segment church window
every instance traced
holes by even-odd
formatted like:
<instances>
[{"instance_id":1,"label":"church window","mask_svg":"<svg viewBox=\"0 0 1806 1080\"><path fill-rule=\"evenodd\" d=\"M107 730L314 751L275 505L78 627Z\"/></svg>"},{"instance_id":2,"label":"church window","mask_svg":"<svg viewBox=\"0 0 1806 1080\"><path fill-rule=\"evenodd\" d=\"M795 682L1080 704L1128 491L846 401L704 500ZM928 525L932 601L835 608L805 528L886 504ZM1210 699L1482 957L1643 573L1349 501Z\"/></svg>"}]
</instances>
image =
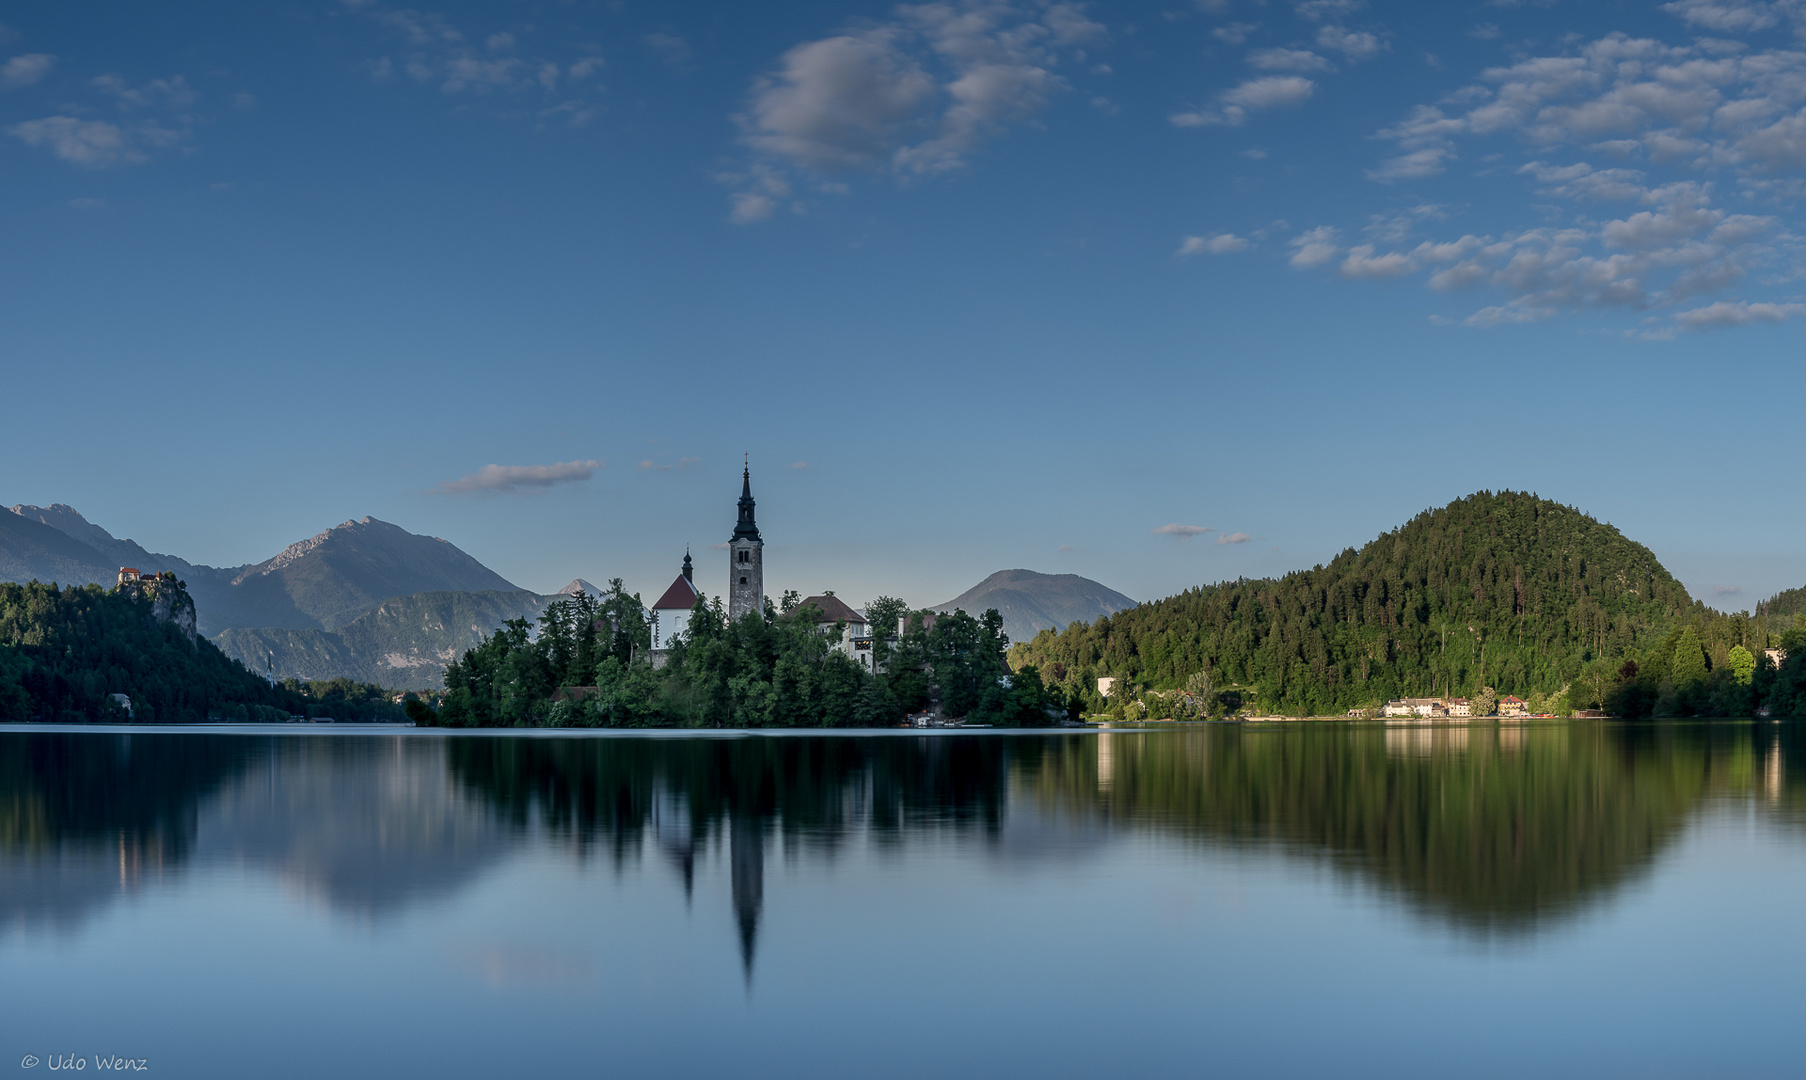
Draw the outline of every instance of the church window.
<instances>
[{"instance_id":1,"label":"church window","mask_svg":"<svg viewBox=\"0 0 1806 1080\"><path fill-rule=\"evenodd\" d=\"M741 576L739 579L739 584L744 585L748 584L748 578L745 576Z\"/></svg>"},{"instance_id":2,"label":"church window","mask_svg":"<svg viewBox=\"0 0 1806 1080\"><path fill-rule=\"evenodd\" d=\"M743 550L738 553L738 561L743 564L747 563L749 560L749 553Z\"/></svg>"}]
</instances>

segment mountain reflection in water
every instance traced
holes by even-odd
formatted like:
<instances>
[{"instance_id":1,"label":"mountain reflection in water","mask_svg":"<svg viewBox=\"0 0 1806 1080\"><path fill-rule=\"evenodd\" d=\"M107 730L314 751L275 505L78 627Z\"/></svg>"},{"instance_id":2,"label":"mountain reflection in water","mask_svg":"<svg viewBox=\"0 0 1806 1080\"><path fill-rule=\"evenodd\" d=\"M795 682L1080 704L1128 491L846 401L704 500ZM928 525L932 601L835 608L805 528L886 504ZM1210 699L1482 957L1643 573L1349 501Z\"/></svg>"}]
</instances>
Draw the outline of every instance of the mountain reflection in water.
<instances>
[{"instance_id":1,"label":"mountain reflection in water","mask_svg":"<svg viewBox=\"0 0 1806 1080\"><path fill-rule=\"evenodd\" d=\"M1046 734L818 735L707 737L146 733L9 731L0 734L0 925L69 928L149 882L213 865L260 871L348 916L380 920L427 899L458 894L522 847L545 843L579 861L603 858L624 874L652 852L691 896L700 860L721 857L727 869L743 965L750 980L763 910L768 851L831 865L851 843L889 850L950 839L999 863L1082 859L1128 836L1319 858L1417 912L1468 934L1528 934L1605 900L1651 865L1710 798L1743 798L1792 823L1806 802L1792 781L1805 748L1794 725L1542 723L1518 725L1245 725Z\"/></svg>"}]
</instances>

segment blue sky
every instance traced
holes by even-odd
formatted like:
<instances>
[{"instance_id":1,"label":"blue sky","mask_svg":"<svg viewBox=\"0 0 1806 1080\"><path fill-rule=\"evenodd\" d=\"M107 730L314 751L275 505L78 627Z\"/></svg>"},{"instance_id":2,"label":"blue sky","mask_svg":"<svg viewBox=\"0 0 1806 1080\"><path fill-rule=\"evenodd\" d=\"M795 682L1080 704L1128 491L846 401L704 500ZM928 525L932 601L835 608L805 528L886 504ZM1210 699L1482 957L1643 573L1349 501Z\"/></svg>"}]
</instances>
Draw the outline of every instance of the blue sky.
<instances>
[{"instance_id":1,"label":"blue sky","mask_svg":"<svg viewBox=\"0 0 1806 1080\"><path fill-rule=\"evenodd\" d=\"M1806 2L1429 3L1346 0L1132 4L425 4L296 0L277 4L42 5L8 9L0 42L0 365L8 406L0 434L0 500L71 504L114 532L196 561L236 565L365 513L451 540L526 588L616 577L656 595L690 544L709 584L749 454L768 548L768 588L937 603L1006 566L1085 574L1142 600L1202 582L1305 567L1473 489L1523 488L1582 508L1646 543L1703 599L1734 610L1806 579L1805 520L1789 464L1800 456L1801 198L1806 195Z\"/></svg>"}]
</instances>

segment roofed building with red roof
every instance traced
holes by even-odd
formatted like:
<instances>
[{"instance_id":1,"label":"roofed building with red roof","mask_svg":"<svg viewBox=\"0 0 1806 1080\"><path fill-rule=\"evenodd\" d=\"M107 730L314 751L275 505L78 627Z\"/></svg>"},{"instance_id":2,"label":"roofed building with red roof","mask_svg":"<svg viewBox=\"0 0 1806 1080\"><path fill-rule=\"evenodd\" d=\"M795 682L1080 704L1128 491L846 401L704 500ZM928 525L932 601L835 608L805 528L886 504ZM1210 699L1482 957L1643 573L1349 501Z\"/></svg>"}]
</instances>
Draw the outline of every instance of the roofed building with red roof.
<instances>
[{"instance_id":1,"label":"roofed building with red roof","mask_svg":"<svg viewBox=\"0 0 1806 1080\"><path fill-rule=\"evenodd\" d=\"M652 650L668 650L677 636L687 632L694 604L702 595L693 582L693 566L690 554L686 551L681 572L660 598L651 607Z\"/></svg>"}]
</instances>

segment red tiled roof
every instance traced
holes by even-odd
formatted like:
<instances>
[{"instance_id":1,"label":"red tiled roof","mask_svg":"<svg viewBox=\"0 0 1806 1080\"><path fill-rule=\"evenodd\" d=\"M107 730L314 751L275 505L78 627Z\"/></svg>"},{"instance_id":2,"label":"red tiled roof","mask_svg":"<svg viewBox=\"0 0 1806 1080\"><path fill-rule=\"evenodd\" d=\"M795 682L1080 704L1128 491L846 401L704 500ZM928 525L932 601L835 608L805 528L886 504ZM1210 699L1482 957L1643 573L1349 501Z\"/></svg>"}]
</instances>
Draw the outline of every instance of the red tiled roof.
<instances>
[{"instance_id":1,"label":"red tiled roof","mask_svg":"<svg viewBox=\"0 0 1806 1080\"><path fill-rule=\"evenodd\" d=\"M838 598L830 595L810 596L801 601L799 607L812 605L822 612L817 622L832 623L841 621L862 626L866 625L866 619Z\"/></svg>"},{"instance_id":2,"label":"red tiled roof","mask_svg":"<svg viewBox=\"0 0 1806 1080\"><path fill-rule=\"evenodd\" d=\"M652 610L678 610L689 611L700 594L694 587L690 580L680 574L657 602L652 605Z\"/></svg>"}]
</instances>

